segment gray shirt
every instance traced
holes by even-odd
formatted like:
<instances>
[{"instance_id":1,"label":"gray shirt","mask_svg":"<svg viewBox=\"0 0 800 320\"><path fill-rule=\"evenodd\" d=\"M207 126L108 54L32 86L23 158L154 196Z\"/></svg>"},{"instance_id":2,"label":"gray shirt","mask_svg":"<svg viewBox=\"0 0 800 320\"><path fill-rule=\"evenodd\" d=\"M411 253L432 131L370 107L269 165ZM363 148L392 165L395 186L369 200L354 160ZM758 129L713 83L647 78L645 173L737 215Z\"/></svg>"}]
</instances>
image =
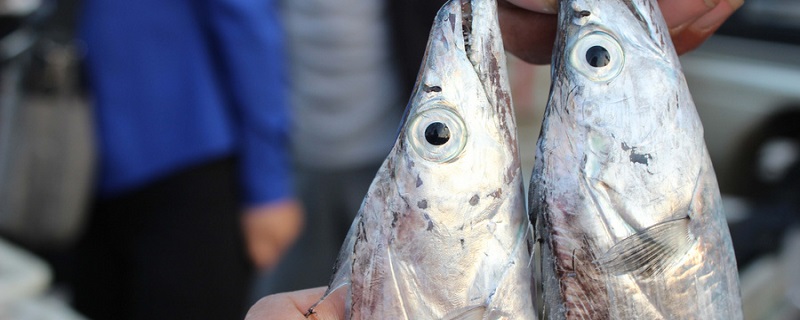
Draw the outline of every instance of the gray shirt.
<instances>
[{"instance_id":1,"label":"gray shirt","mask_svg":"<svg viewBox=\"0 0 800 320\"><path fill-rule=\"evenodd\" d=\"M291 88L290 98L293 113L292 146L296 161L299 165L322 169L349 169L381 161L388 153L394 141L405 101L399 94L398 82L391 57L387 19L382 0L283 0L281 7L286 34Z\"/></svg>"}]
</instances>

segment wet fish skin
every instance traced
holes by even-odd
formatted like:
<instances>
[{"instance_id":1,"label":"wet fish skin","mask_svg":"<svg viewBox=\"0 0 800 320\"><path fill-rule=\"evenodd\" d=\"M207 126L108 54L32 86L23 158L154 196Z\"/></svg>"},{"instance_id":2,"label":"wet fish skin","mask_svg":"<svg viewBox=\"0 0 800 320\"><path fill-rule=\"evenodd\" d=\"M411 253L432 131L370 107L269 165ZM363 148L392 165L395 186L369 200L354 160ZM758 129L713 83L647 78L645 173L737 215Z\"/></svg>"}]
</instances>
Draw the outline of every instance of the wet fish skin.
<instances>
[{"instance_id":1,"label":"wet fish skin","mask_svg":"<svg viewBox=\"0 0 800 320\"><path fill-rule=\"evenodd\" d=\"M396 142L372 183L340 253L327 295L340 288L348 290L348 319L536 319L533 307L529 249L531 229L524 207L524 195L517 147L516 130L505 66L505 59L494 0L450 0L438 13L431 32L425 57ZM436 122L447 125L450 139L441 139L443 130Z\"/></svg>"},{"instance_id":2,"label":"wet fish skin","mask_svg":"<svg viewBox=\"0 0 800 320\"><path fill-rule=\"evenodd\" d=\"M703 130L667 29L655 0L564 0L560 2L559 27L553 58L551 91L539 140L529 196L530 213L542 251L541 270L544 310L549 319L742 319L737 267L714 172L703 138Z\"/></svg>"}]
</instances>

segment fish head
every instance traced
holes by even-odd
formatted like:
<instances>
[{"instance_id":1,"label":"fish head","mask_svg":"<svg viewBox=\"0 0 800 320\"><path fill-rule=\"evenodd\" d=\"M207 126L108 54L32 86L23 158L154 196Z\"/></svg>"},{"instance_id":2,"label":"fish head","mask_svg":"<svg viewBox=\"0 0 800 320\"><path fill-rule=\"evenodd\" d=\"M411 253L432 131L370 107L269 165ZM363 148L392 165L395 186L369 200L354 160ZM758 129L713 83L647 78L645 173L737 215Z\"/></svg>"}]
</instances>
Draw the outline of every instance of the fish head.
<instances>
[{"instance_id":1,"label":"fish head","mask_svg":"<svg viewBox=\"0 0 800 320\"><path fill-rule=\"evenodd\" d=\"M555 48L553 68L554 78L573 89L578 88L583 97L593 97L562 106L579 112L591 119L586 120L606 119L608 114L603 110L616 111L615 107L626 108L629 113L663 108L665 97L674 96L680 88L679 82L684 82L679 62L666 25L655 0L570 0L561 2L559 21L560 26ZM633 99L636 105L623 103ZM593 116L594 111L600 112Z\"/></svg>"},{"instance_id":2,"label":"fish head","mask_svg":"<svg viewBox=\"0 0 800 320\"><path fill-rule=\"evenodd\" d=\"M611 207L622 216L629 228L615 228L620 235L669 218L684 216L702 165L707 161L702 126L695 109L668 30L655 0L564 0L560 5L558 34L554 51L552 74L553 82L547 114L550 124L545 149L556 150L569 165L558 165L583 174L583 178L571 180L572 185L563 189L588 188L580 184L588 184L611 203Z\"/></svg>"},{"instance_id":3,"label":"fish head","mask_svg":"<svg viewBox=\"0 0 800 320\"><path fill-rule=\"evenodd\" d=\"M409 102L395 147L389 157L394 163L394 175L404 179L395 179L400 193L411 206L421 208L444 225L462 224L466 216L484 211L493 202L484 200L487 195L516 192L521 182L516 137L516 129L506 71L504 51L497 19L497 9L493 0L457 0L446 3L436 16L416 85Z\"/></svg>"},{"instance_id":4,"label":"fish head","mask_svg":"<svg viewBox=\"0 0 800 320\"><path fill-rule=\"evenodd\" d=\"M347 264L352 264L352 309L356 318L461 319L516 312L532 313L531 298L515 291L530 287L530 272L521 261L529 261L526 244L528 224L525 214L514 118L495 0L451 0L442 7L434 20L425 55L395 143L369 189L340 256L342 262L331 286L343 285L348 271Z\"/></svg>"},{"instance_id":5,"label":"fish head","mask_svg":"<svg viewBox=\"0 0 800 320\"><path fill-rule=\"evenodd\" d=\"M741 319L735 263L719 201L719 194L703 138L703 131L666 26L656 0L562 0L560 4L559 25L553 56L551 91L538 144L536 160L531 180L530 207L541 242L543 300L553 319L709 318ZM695 288L716 288L705 292Z\"/></svg>"}]
</instances>

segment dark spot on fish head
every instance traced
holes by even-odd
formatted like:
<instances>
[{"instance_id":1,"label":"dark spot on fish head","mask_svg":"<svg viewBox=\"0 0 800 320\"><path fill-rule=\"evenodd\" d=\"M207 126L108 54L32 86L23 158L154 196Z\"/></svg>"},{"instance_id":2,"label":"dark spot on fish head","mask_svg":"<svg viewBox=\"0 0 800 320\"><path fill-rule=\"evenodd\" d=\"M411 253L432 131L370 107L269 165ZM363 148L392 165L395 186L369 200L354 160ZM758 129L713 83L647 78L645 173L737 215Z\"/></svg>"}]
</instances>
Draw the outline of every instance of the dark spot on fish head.
<instances>
[{"instance_id":1,"label":"dark spot on fish head","mask_svg":"<svg viewBox=\"0 0 800 320\"><path fill-rule=\"evenodd\" d=\"M465 241L462 237L460 240L460 244L463 250L464 247L465 249Z\"/></svg>"},{"instance_id":2,"label":"dark spot on fish head","mask_svg":"<svg viewBox=\"0 0 800 320\"><path fill-rule=\"evenodd\" d=\"M356 237L358 241L368 242L367 235L365 230L364 221L365 220L361 219L358 224L357 229Z\"/></svg>"},{"instance_id":3,"label":"dark spot on fish head","mask_svg":"<svg viewBox=\"0 0 800 320\"><path fill-rule=\"evenodd\" d=\"M415 166L415 162L414 161L409 159L406 163L406 167L408 170L412 170Z\"/></svg>"},{"instance_id":4,"label":"dark spot on fish head","mask_svg":"<svg viewBox=\"0 0 800 320\"><path fill-rule=\"evenodd\" d=\"M422 209L426 209L428 206L427 200L423 199L417 203L418 208Z\"/></svg>"},{"instance_id":5,"label":"dark spot on fish head","mask_svg":"<svg viewBox=\"0 0 800 320\"><path fill-rule=\"evenodd\" d=\"M423 182L419 176L420 175L417 175L416 184L417 189L419 187L423 184Z\"/></svg>"},{"instance_id":6,"label":"dark spot on fish head","mask_svg":"<svg viewBox=\"0 0 800 320\"><path fill-rule=\"evenodd\" d=\"M437 93L442 91L442 88L439 86L428 86L427 84L423 84L423 89L426 93L437 92Z\"/></svg>"},{"instance_id":7,"label":"dark spot on fish head","mask_svg":"<svg viewBox=\"0 0 800 320\"><path fill-rule=\"evenodd\" d=\"M623 142L621 147L625 151L631 152L629 158L632 163L637 163L645 165L649 165L649 161L652 160L652 156L649 154L642 154L637 152L637 147L632 147Z\"/></svg>"},{"instance_id":8,"label":"dark spot on fish head","mask_svg":"<svg viewBox=\"0 0 800 320\"><path fill-rule=\"evenodd\" d=\"M649 165L649 159L650 161L653 157L649 154L639 154L635 152L631 152L630 157L630 161L633 163L637 163L645 165Z\"/></svg>"},{"instance_id":9,"label":"dark spot on fish head","mask_svg":"<svg viewBox=\"0 0 800 320\"><path fill-rule=\"evenodd\" d=\"M508 166L504 175L504 182L507 184L511 183L519 171L518 159L517 161L516 159L514 165Z\"/></svg>"},{"instance_id":10,"label":"dark spot on fish head","mask_svg":"<svg viewBox=\"0 0 800 320\"><path fill-rule=\"evenodd\" d=\"M426 212L423 216L428 223L427 226L426 230L429 231L431 231L432 230L434 226L432 221L430 217Z\"/></svg>"},{"instance_id":11,"label":"dark spot on fish head","mask_svg":"<svg viewBox=\"0 0 800 320\"><path fill-rule=\"evenodd\" d=\"M579 18L587 17L591 15L591 12L587 10L583 10L576 12L576 13Z\"/></svg>"},{"instance_id":12,"label":"dark spot on fish head","mask_svg":"<svg viewBox=\"0 0 800 320\"><path fill-rule=\"evenodd\" d=\"M392 219L391 226L392 228L396 227L396 224L399 219L399 212L392 211Z\"/></svg>"},{"instance_id":13,"label":"dark spot on fish head","mask_svg":"<svg viewBox=\"0 0 800 320\"><path fill-rule=\"evenodd\" d=\"M469 204L473 206L477 205L479 202L480 197L476 194L472 196L469 201Z\"/></svg>"}]
</instances>

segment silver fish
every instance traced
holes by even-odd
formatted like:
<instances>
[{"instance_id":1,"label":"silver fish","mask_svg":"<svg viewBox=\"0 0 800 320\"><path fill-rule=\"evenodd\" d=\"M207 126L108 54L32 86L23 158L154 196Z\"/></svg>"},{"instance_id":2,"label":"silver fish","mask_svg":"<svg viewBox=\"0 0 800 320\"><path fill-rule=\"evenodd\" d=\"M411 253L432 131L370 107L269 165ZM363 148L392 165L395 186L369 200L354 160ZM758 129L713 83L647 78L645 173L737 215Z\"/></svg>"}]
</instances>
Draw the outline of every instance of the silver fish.
<instances>
[{"instance_id":1,"label":"silver fish","mask_svg":"<svg viewBox=\"0 0 800 320\"><path fill-rule=\"evenodd\" d=\"M542 249L541 265L545 312L552 319L742 319L737 267L714 172L703 138L703 129L688 89L666 25L655 0L562 0L560 4L559 27L553 58L551 92L537 149L537 157L531 182L529 202L536 230L536 238Z\"/></svg>"},{"instance_id":2,"label":"silver fish","mask_svg":"<svg viewBox=\"0 0 800 320\"><path fill-rule=\"evenodd\" d=\"M513 113L495 0L451 0L440 9L431 31L425 57L396 142L376 176L343 245L327 295L344 286L348 291L349 319L534 319L529 250L532 231L524 207L524 195Z\"/></svg>"}]
</instances>

